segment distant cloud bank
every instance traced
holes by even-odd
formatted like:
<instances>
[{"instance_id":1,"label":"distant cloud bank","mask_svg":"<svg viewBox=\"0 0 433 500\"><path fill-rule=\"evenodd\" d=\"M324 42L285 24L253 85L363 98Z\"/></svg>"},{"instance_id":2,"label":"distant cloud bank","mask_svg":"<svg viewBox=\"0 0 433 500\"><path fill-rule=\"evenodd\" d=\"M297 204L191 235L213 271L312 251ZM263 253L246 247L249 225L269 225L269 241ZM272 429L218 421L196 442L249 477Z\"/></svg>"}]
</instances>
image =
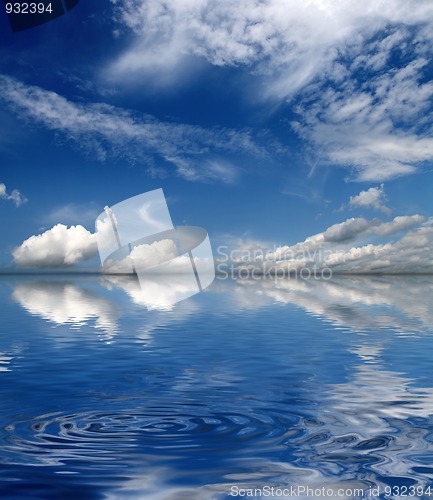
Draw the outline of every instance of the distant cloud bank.
<instances>
[{"instance_id":1,"label":"distant cloud bank","mask_svg":"<svg viewBox=\"0 0 433 500\"><path fill-rule=\"evenodd\" d=\"M217 269L224 269L228 266L237 269L256 269L265 272L271 268L275 270L295 271L304 268L330 269L335 272L370 273L416 273L433 272L433 219L416 214L411 216L397 216L388 222L378 218L366 219L362 217L352 218L328 227L325 231L308 237L304 241L291 245L283 245L271 249L263 243L238 240L234 246L219 246L215 253ZM68 227L62 224L59 224L39 235L31 236L12 252L14 262L18 267L40 269L53 269L70 268L97 255L96 236L80 225Z\"/></svg>"},{"instance_id":2,"label":"distant cloud bank","mask_svg":"<svg viewBox=\"0 0 433 500\"><path fill-rule=\"evenodd\" d=\"M433 218L427 219L419 214L409 216L398 216L387 222L376 218L369 220L361 217L348 219L341 223L332 225L323 232L310 236L303 241L295 244L275 247L270 250L268 246L259 242L239 241L232 247L219 247L216 253L217 261L217 269L224 271L231 266L237 271L256 269L263 273L280 271L297 272L301 269L327 269L333 272L358 273L433 273L433 257L431 251L433 244Z\"/></svg>"},{"instance_id":3,"label":"distant cloud bank","mask_svg":"<svg viewBox=\"0 0 433 500\"><path fill-rule=\"evenodd\" d=\"M362 216L348 218L342 222L331 225L322 232L312 235L293 245L270 246L262 242L226 237L228 245L220 245L214 252L217 271L234 270L256 270L266 274L269 270L290 272L302 269L325 269L335 272L366 273L433 273L433 217L428 218L420 214L396 216L389 221L374 217L369 219ZM20 267L31 268L64 268L74 266L97 255L96 235L79 225L69 227L58 223L54 227L39 235L31 236L12 252L15 264ZM385 204L386 198L384 186L380 185L351 196L347 205L351 209L378 211L389 215L392 211ZM159 254L172 258L176 255L176 249L169 240L162 240L156 245L141 245L134 248L131 254L146 267L146 261L159 261ZM129 272L131 268L129 257L114 272ZM67 213L72 209L67 205ZM345 209L346 203L339 210Z\"/></svg>"}]
</instances>

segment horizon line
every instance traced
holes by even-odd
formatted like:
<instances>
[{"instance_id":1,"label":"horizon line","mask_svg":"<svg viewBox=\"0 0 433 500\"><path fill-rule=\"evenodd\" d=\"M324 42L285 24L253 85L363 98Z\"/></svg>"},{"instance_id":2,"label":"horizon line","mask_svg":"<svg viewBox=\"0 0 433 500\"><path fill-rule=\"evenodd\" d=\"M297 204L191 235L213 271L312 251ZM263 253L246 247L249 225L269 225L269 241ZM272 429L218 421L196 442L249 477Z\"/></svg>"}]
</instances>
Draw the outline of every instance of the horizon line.
<instances>
[{"instance_id":1,"label":"horizon line","mask_svg":"<svg viewBox=\"0 0 433 500\"><path fill-rule=\"evenodd\" d=\"M0 276L32 276L43 275L41 276L59 275L80 276L78 275L93 276L137 276L137 273L113 273L94 271L0 271ZM364 271L333 271L330 280L334 276L406 276L433 276L433 271L418 272L406 271L393 272L387 271ZM261 272L257 276L266 276L266 273L270 278L274 278L278 275ZM283 277L296 277L296 273L292 272L293 273L288 273ZM220 273L216 272L215 277L223 276L227 273ZM182 273L159 273L163 275L170 274L175 275L184 274ZM233 275L231 277L235 278L240 276ZM158 275L157 273L152 276Z\"/></svg>"}]
</instances>

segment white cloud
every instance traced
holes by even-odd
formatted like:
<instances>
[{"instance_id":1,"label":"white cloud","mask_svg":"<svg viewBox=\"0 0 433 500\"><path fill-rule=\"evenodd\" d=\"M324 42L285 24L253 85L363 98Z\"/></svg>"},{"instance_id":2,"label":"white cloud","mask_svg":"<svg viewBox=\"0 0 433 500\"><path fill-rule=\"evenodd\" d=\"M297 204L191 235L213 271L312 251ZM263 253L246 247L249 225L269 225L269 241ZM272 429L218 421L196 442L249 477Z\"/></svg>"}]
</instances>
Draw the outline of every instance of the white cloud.
<instances>
[{"instance_id":1,"label":"white cloud","mask_svg":"<svg viewBox=\"0 0 433 500\"><path fill-rule=\"evenodd\" d=\"M117 84L135 79L142 87L156 77L158 89L168 81L191 78L206 64L236 67L245 78L241 78L243 95L255 95L257 99L276 101L266 108L282 110L278 105L288 100L297 106L298 119L293 121L293 129L312 147L315 164L350 169L354 180L377 182L415 173L426 162L433 160L432 113L431 98L433 94L429 64L433 43L433 4L430 0L377 2L370 0L355 4L352 0L310 0L306 2L273 0L190 0L175 2L160 0L113 0L117 34L126 34L120 56L105 69L104 77ZM84 106L67 101L56 94L2 80L5 98L35 121L66 134L85 147L91 147L102 159L108 154L121 155L135 161L147 161L149 175L162 176L166 173L160 164L155 165L154 156L174 166L178 175L189 180L219 180L231 183L240 172L235 164L227 163L221 176L221 152L262 154L248 131L237 132L220 129L205 130L199 127L157 121L151 117L136 116L124 110L100 104Z\"/></svg>"},{"instance_id":2,"label":"white cloud","mask_svg":"<svg viewBox=\"0 0 433 500\"><path fill-rule=\"evenodd\" d=\"M4 183L0 183L0 198L3 199L13 201L16 207L18 207L28 201L17 189L15 189L9 194L8 194L6 186Z\"/></svg>"},{"instance_id":3,"label":"white cloud","mask_svg":"<svg viewBox=\"0 0 433 500\"><path fill-rule=\"evenodd\" d=\"M433 3L427 0L408 2L404 0L391 0L384 2L369 0L355 4L352 0L313 0L302 2L295 0L220 0L192 0L168 3L163 0L126 0L120 3L112 0L116 5L116 17L123 30L134 34L132 43L109 68L108 74L121 82L141 76L168 75L174 80L184 78L186 66L193 73L192 58L217 66L233 66L254 77L248 80L249 91L255 85L257 99L296 100L300 117L293 127L315 150L319 163L352 169L356 180L377 182L416 172L422 162L433 160L433 140L431 132L431 98L433 91L428 66L433 45Z\"/></svg>"},{"instance_id":4,"label":"white cloud","mask_svg":"<svg viewBox=\"0 0 433 500\"><path fill-rule=\"evenodd\" d=\"M38 87L25 85L5 75L0 75L2 90L1 98L18 114L31 119L34 123L43 125L49 129L62 133L81 147L94 151L102 162L109 155L120 156L135 162L139 160L148 164L150 175L154 176L162 167L155 167L154 162L170 164L175 167L178 175L188 180L233 182L237 175L237 166L233 163L222 162L217 158L221 153L262 158L268 156L267 149L256 144L250 131L238 131L226 128L217 128L207 129L191 125L159 121L150 115L138 115L124 109L104 104L83 104L70 101L58 94Z\"/></svg>"},{"instance_id":5,"label":"white cloud","mask_svg":"<svg viewBox=\"0 0 433 500\"><path fill-rule=\"evenodd\" d=\"M378 272L383 273L433 273L433 257L431 250L433 243L433 219L426 219L420 215L412 216L399 216L388 222L384 222L377 218L369 220L362 218L351 218L341 223L331 226L325 231L309 237L302 242L290 246L286 245L267 250L265 245L261 245L261 251L251 251L248 245L239 244L237 249L232 253L224 252L228 255L235 255L237 259L220 258L217 269L222 270L221 264L234 265L239 269L255 269L274 272L277 270L298 271L303 268L320 269L328 268L335 272L370 273ZM396 239L387 241L383 239L394 235ZM217 259L224 254L217 252ZM383 240L376 242L378 238Z\"/></svg>"},{"instance_id":6,"label":"white cloud","mask_svg":"<svg viewBox=\"0 0 433 500\"><path fill-rule=\"evenodd\" d=\"M348 250L335 250L329 255L325 257L324 264L326 267L333 268L344 267L344 270L349 270L352 263L356 262L359 271L359 262L365 262L367 259L369 265L367 270L371 271L378 267L379 262L379 267L383 266L384 261L379 258L385 256L387 256L392 247L392 244L386 244L378 245L368 244L361 247L353 247Z\"/></svg>"},{"instance_id":7,"label":"white cloud","mask_svg":"<svg viewBox=\"0 0 433 500\"><path fill-rule=\"evenodd\" d=\"M386 198L384 190L384 185L382 184L378 187L372 187L365 191L361 191L358 195L350 197L349 204L349 208L371 208L384 213L389 216L393 210L386 206L384 202Z\"/></svg>"},{"instance_id":8,"label":"white cloud","mask_svg":"<svg viewBox=\"0 0 433 500\"><path fill-rule=\"evenodd\" d=\"M169 239L164 239L148 244L141 244L134 247L130 253L121 260L115 261L108 259L104 264L103 269L105 273L114 274L127 274L141 271L168 261L177 257L177 247L173 240ZM187 263L191 264L189 258ZM98 227L98 232L101 230Z\"/></svg>"},{"instance_id":9,"label":"white cloud","mask_svg":"<svg viewBox=\"0 0 433 500\"><path fill-rule=\"evenodd\" d=\"M374 232L382 236L387 236L395 233L400 231L409 229L419 224L425 220L425 217L418 214L411 216L399 216L395 217L392 221L379 224L374 228Z\"/></svg>"},{"instance_id":10,"label":"white cloud","mask_svg":"<svg viewBox=\"0 0 433 500\"><path fill-rule=\"evenodd\" d=\"M426 219L422 216L417 214L410 216L397 216L392 221L384 222L377 218L369 220L362 218L350 218L343 222L335 224L329 227L325 232L314 236L322 244L322 234L324 242L338 243L350 241L354 240L359 237L364 237L371 232L383 236L388 236L398 232L412 227L419 224Z\"/></svg>"},{"instance_id":11,"label":"white cloud","mask_svg":"<svg viewBox=\"0 0 433 500\"><path fill-rule=\"evenodd\" d=\"M144 269L151 266L155 266L161 263L169 261L177 256L177 249L174 241L168 239L164 239L159 241L156 241L150 244L144 244L134 247L130 255L137 269Z\"/></svg>"},{"instance_id":12,"label":"white cloud","mask_svg":"<svg viewBox=\"0 0 433 500\"><path fill-rule=\"evenodd\" d=\"M350 218L342 223L336 224L327 229L323 234L324 241L331 242L344 242L353 239L371 227L372 222L367 220L363 218Z\"/></svg>"},{"instance_id":13,"label":"white cloud","mask_svg":"<svg viewBox=\"0 0 433 500\"><path fill-rule=\"evenodd\" d=\"M430 125L432 117L431 100L433 93L433 84L426 80L428 59L422 55L416 55L406 65L373 72L366 68L368 61L346 63L347 76L341 82L335 66L328 72L329 78L320 87L313 85L305 90L298 106L299 120L292 123L294 130L315 148L317 163L324 165L351 168L354 180L375 182L391 179L416 172L423 163L433 159L433 139ZM407 44L414 42L408 38ZM400 47L403 56L404 49Z\"/></svg>"},{"instance_id":14,"label":"white cloud","mask_svg":"<svg viewBox=\"0 0 433 500\"><path fill-rule=\"evenodd\" d=\"M61 224L57 224L52 228L39 235L34 235L27 239L18 247L12 253L13 257L16 264L21 267L36 268L58 268L69 267L83 260L89 259L97 254L96 236L88 231L81 225L69 227Z\"/></svg>"},{"instance_id":15,"label":"white cloud","mask_svg":"<svg viewBox=\"0 0 433 500\"><path fill-rule=\"evenodd\" d=\"M189 56L197 56L216 66L230 65L235 66L243 65L263 74L272 73L273 86L269 91L286 96L309 82L335 59L338 49L362 40L388 25L402 24L409 26L424 24L433 18L433 8L430 2L421 1L410 6L402 0L393 0L380 4L371 0L356 5L351 1L312 0L307 2L271 0L264 2L257 0L223 0L215 3L210 0L192 0L168 3L161 0L127 0L121 3L113 1L117 6L117 20L122 27L133 32L135 36L133 42L114 65L111 70L124 78L137 71L157 71L166 66L175 70L179 62ZM388 39L370 64L378 67L384 59L383 52L388 52L400 41Z\"/></svg>"}]
</instances>

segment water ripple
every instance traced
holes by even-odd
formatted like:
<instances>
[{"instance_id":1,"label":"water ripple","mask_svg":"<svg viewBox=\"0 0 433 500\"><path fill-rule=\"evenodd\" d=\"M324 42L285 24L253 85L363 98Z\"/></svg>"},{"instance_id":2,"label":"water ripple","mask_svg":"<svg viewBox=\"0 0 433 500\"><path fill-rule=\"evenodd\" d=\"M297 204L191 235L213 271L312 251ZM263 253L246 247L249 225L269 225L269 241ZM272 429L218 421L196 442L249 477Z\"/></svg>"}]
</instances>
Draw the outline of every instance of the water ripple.
<instances>
[{"instance_id":1,"label":"water ripple","mask_svg":"<svg viewBox=\"0 0 433 500\"><path fill-rule=\"evenodd\" d=\"M180 408L161 407L147 407L143 411L93 412L43 415L29 421L21 421L8 425L3 429L4 451L3 462L33 465L61 465L67 460L76 460L88 458L102 462L115 460L129 451L133 455L132 448L139 448L140 453L158 453L158 450L174 450L178 455L205 446L207 451L242 445L257 444L257 440L280 438L295 424L295 418L277 412L262 414L258 412L247 414L236 412L213 413L209 411L186 413Z\"/></svg>"}]
</instances>

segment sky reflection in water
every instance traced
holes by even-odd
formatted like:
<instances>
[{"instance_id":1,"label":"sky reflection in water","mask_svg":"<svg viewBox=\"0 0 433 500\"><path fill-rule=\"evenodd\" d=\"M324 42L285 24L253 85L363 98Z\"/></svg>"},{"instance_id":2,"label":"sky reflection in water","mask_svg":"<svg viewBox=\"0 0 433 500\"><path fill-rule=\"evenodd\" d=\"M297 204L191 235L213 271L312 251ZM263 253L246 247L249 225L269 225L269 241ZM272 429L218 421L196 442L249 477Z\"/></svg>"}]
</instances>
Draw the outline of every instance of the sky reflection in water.
<instances>
[{"instance_id":1,"label":"sky reflection in water","mask_svg":"<svg viewBox=\"0 0 433 500\"><path fill-rule=\"evenodd\" d=\"M217 280L207 291L168 309L162 302L151 310L136 281L127 277L2 277L0 291L5 310L0 342L0 369L3 380L1 397L1 481L9 497L31 491L34 499L61 496L63 489L95 498L225 498L233 485L252 488L267 485L308 485L314 487L362 487L394 485L428 485L432 477L433 369L431 364L433 279L429 277L335 277L331 281L267 280L253 282Z\"/></svg>"}]
</instances>

